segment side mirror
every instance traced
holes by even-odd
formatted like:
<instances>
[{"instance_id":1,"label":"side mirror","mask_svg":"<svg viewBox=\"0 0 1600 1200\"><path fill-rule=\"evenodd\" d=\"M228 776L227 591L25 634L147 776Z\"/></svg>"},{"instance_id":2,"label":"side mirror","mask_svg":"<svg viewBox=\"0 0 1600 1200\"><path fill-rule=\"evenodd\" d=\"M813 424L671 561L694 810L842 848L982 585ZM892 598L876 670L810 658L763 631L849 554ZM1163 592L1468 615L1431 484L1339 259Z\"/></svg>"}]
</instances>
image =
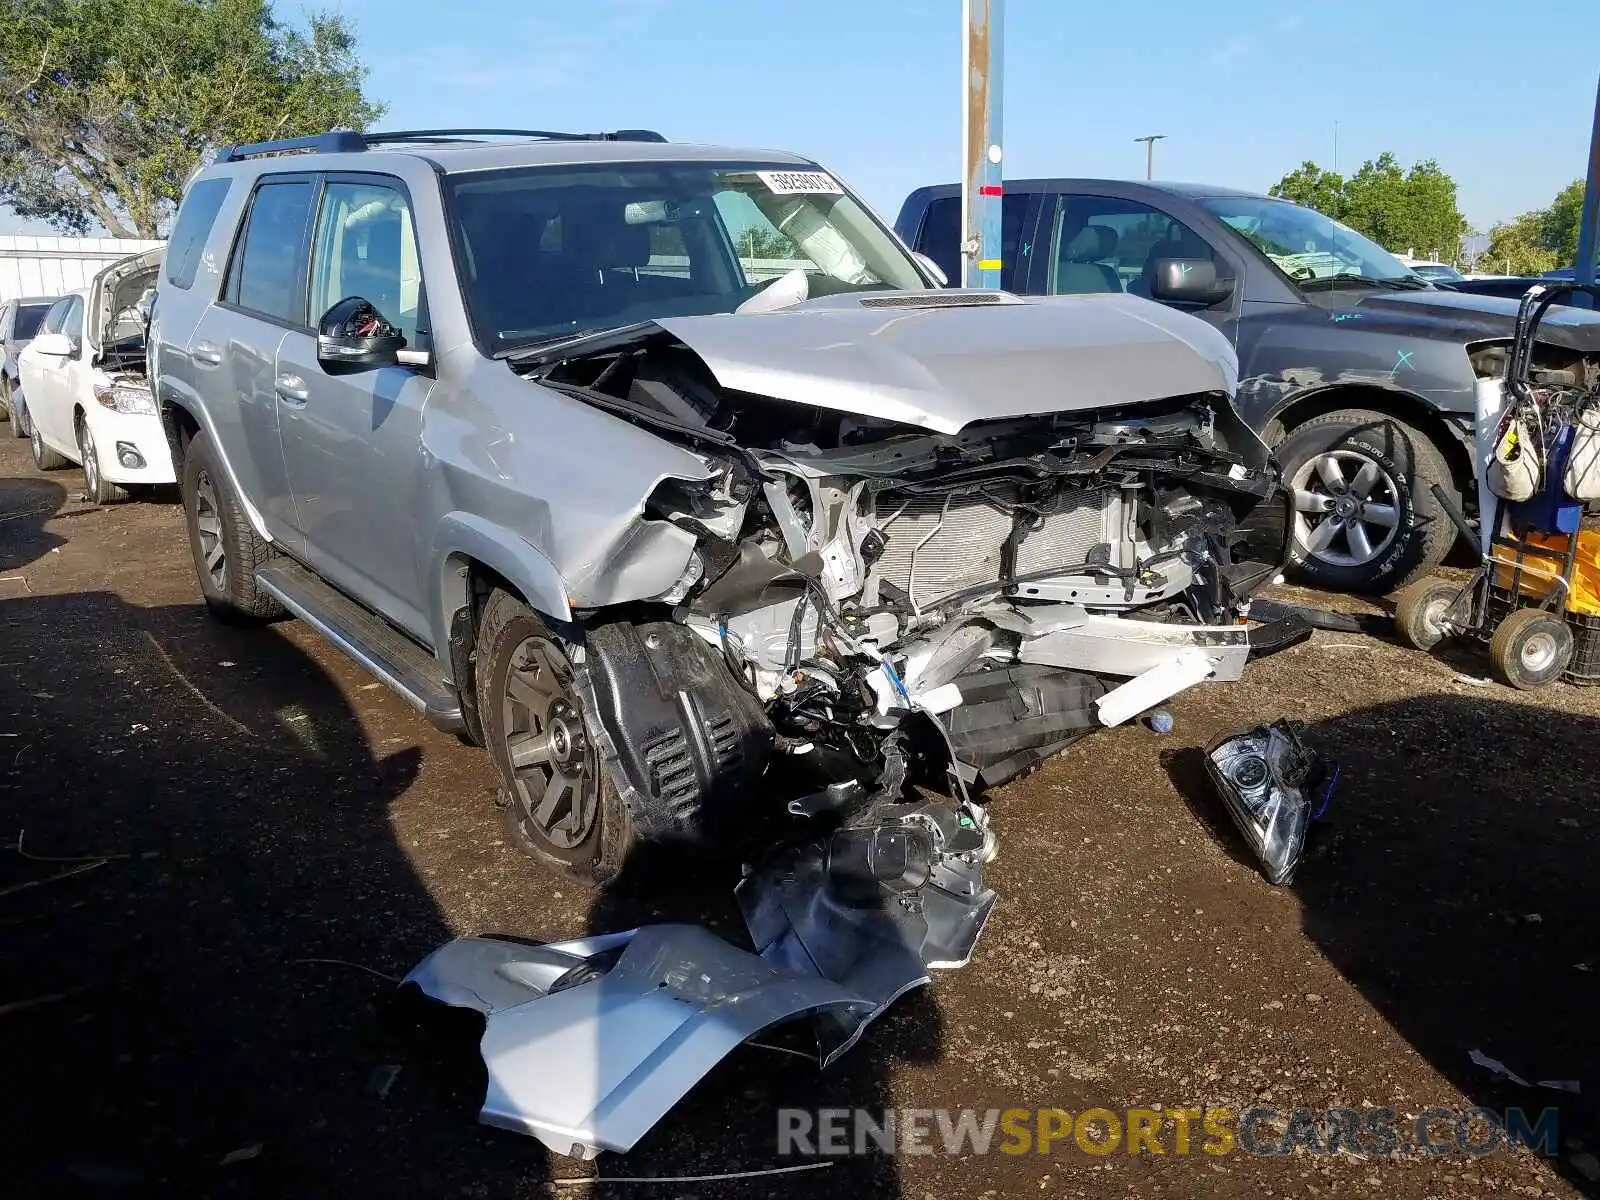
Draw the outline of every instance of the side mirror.
<instances>
[{"instance_id":1,"label":"side mirror","mask_svg":"<svg viewBox=\"0 0 1600 1200\"><path fill-rule=\"evenodd\" d=\"M1226 299L1232 295L1236 283L1231 279L1218 278L1215 262L1207 259L1157 259L1154 264L1150 281L1151 298L1161 302L1209 306Z\"/></svg>"},{"instance_id":2,"label":"side mirror","mask_svg":"<svg viewBox=\"0 0 1600 1200\"><path fill-rule=\"evenodd\" d=\"M324 313L318 323L317 350L318 363L328 375L349 374L396 365L399 353L407 343L400 331L386 321L376 307L362 297L348 297L336 303Z\"/></svg>"},{"instance_id":3,"label":"side mirror","mask_svg":"<svg viewBox=\"0 0 1600 1200\"><path fill-rule=\"evenodd\" d=\"M924 253L913 251L913 256L918 263L937 283L941 287L949 286L949 280L947 275L937 263Z\"/></svg>"},{"instance_id":4,"label":"side mirror","mask_svg":"<svg viewBox=\"0 0 1600 1200\"><path fill-rule=\"evenodd\" d=\"M70 357L74 352L74 346L71 338L64 332L49 332L37 335L30 344L37 354L55 357Z\"/></svg>"}]
</instances>

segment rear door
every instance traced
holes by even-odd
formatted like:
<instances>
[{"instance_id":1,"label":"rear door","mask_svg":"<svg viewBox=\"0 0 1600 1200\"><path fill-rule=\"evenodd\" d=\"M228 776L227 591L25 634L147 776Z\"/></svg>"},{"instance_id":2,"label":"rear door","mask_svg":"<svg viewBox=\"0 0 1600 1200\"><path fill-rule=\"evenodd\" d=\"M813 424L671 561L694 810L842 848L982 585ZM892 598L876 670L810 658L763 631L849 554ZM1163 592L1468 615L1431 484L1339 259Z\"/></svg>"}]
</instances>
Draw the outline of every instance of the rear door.
<instances>
[{"instance_id":1,"label":"rear door","mask_svg":"<svg viewBox=\"0 0 1600 1200\"><path fill-rule=\"evenodd\" d=\"M262 518L271 537L293 553L304 554L304 544L292 498L281 442L275 373L278 347L288 332L303 323L305 264L316 186L314 175L263 175L255 185L233 241L219 298L203 314L188 342L187 355L196 391L202 393L225 456L243 495Z\"/></svg>"},{"instance_id":2,"label":"rear door","mask_svg":"<svg viewBox=\"0 0 1600 1200\"><path fill-rule=\"evenodd\" d=\"M1033 262L1034 235L1039 205L1039 193L1019 191L1006 193L1002 200L1002 255L1001 286L1004 290L1022 293L1029 291ZM930 201L917 231L912 248L926 255L941 267L952 287L962 287L961 230L961 200L959 196L943 196Z\"/></svg>"},{"instance_id":3,"label":"rear door","mask_svg":"<svg viewBox=\"0 0 1600 1200\"><path fill-rule=\"evenodd\" d=\"M332 376L319 365L314 330L322 314L343 298L362 296L405 335L408 349L422 348L426 341L426 307L411 198L403 181L388 175L343 173L324 178L313 226L308 292L297 321L278 347L275 378L284 456L309 563L321 574L418 638L429 638L411 507L421 476L422 408L434 379L405 365Z\"/></svg>"}]
</instances>

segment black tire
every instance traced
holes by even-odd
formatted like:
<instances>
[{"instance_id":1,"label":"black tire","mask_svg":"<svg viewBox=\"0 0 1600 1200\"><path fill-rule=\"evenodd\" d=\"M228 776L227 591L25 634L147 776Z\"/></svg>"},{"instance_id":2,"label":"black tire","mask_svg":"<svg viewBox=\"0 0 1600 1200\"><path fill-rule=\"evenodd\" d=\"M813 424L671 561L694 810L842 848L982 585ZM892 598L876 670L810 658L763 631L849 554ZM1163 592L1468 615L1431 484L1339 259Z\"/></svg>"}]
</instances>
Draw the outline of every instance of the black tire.
<instances>
[{"instance_id":1,"label":"black tire","mask_svg":"<svg viewBox=\"0 0 1600 1200\"><path fill-rule=\"evenodd\" d=\"M11 431L14 438L25 439L29 437L31 429L25 401L19 404L14 391L10 394L8 407L10 414Z\"/></svg>"},{"instance_id":2,"label":"black tire","mask_svg":"<svg viewBox=\"0 0 1600 1200\"><path fill-rule=\"evenodd\" d=\"M1503 620L1494 633L1489 646L1490 665L1496 678L1511 687L1526 691L1537 690L1557 681L1570 664L1574 647L1572 630L1565 620L1538 609L1519 609Z\"/></svg>"},{"instance_id":3,"label":"black tire","mask_svg":"<svg viewBox=\"0 0 1600 1200\"><path fill-rule=\"evenodd\" d=\"M1397 599L1394 621L1397 635L1403 644L1420 651L1429 651L1454 632L1451 610L1462 593L1461 585L1432 578L1424 578L1410 585L1400 593Z\"/></svg>"},{"instance_id":4,"label":"black tire","mask_svg":"<svg viewBox=\"0 0 1600 1200\"><path fill-rule=\"evenodd\" d=\"M498 590L489 597L478 626L475 681L486 746L503 783L508 827L516 844L540 862L587 886L606 882L618 873L634 838L625 805L600 759L581 700L573 687L565 643L539 616L513 595Z\"/></svg>"},{"instance_id":5,"label":"black tire","mask_svg":"<svg viewBox=\"0 0 1600 1200\"><path fill-rule=\"evenodd\" d=\"M206 605L213 615L224 620L269 620L283 615L282 604L256 584L255 569L277 556L272 546L252 528L220 468L208 434L202 430L190 441L184 463L182 492L187 529L198 580Z\"/></svg>"},{"instance_id":6,"label":"black tire","mask_svg":"<svg viewBox=\"0 0 1600 1200\"><path fill-rule=\"evenodd\" d=\"M15 423L12 419L12 386L9 377L0 371L0 418L12 423L15 436Z\"/></svg>"},{"instance_id":7,"label":"black tire","mask_svg":"<svg viewBox=\"0 0 1600 1200\"><path fill-rule=\"evenodd\" d=\"M1297 497L1290 551L1290 572L1298 581L1335 591L1382 593L1401 588L1444 560L1456 536L1455 528L1430 491L1438 483L1455 499L1455 482L1441 452L1426 435L1397 418L1374 411L1350 409L1322 415L1292 429L1276 448L1286 484ZM1376 482L1365 496L1328 487L1319 468L1329 460L1355 484L1370 463ZM1326 513L1311 512L1301 505L1314 497L1329 505ZM1319 535L1332 539L1320 547L1312 544Z\"/></svg>"},{"instance_id":8,"label":"black tire","mask_svg":"<svg viewBox=\"0 0 1600 1200\"><path fill-rule=\"evenodd\" d=\"M45 445L36 427L30 424L30 450L36 467L42 471L52 471L62 469L70 465L70 461L62 455Z\"/></svg>"},{"instance_id":9,"label":"black tire","mask_svg":"<svg viewBox=\"0 0 1600 1200\"><path fill-rule=\"evenodd\" d=\"M102 506L126 501L130 495L126 489L105 479L101 470L98 458L98 451L86 419L78 421L78 442L81 458L80 462L85 478L85 496L89 503Z\"/></svg>"}]
</instances>

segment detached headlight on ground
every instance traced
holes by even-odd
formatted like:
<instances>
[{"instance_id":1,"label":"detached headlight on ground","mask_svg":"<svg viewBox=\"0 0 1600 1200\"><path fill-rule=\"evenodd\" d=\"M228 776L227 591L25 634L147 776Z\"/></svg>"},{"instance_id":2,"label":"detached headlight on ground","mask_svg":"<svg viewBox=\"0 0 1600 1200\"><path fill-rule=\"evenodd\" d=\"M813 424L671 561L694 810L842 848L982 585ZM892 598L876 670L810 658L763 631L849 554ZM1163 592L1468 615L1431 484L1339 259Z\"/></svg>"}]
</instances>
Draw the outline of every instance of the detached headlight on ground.
<instances>
[{"instance_id":1,"label":"detached headlight on ground","mask_svg":"<svg viewBox=\"0 0 1600 1200\"><path fill-rule=\"evenodd\" d=\"M1209 775L1225 801L1231 816L1261 861L1268 880L1276 885L1290 882L1304 852L1308 827L1327 805L1338 777L1337 769L1330 771L1318 753L1301 742L1297 729L1287 721L1279 721L1218 742L1208 751L1207 764Z\"/></svg>"},{"instance_id":2,"label":"detached headlight on ground","mask_svg":"<svg viewBox=\"0 0 1600 1200\"><path fill-rule=\"evenodd\" d=\"M95 398L103 407L127 415L155 415L157 411L152 393L146 388L124 384L96 384L94 391Z\"/></svg>"}]
</instances>

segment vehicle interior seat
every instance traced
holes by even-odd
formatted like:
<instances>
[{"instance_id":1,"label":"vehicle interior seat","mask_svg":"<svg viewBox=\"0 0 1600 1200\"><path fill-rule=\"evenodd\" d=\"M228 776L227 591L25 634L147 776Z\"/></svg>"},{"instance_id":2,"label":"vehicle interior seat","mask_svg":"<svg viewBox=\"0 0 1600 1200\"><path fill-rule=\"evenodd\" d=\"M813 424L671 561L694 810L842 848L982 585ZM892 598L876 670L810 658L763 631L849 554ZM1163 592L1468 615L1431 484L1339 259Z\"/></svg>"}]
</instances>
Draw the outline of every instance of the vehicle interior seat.
<instances>
[{"instance_id":1,"label":"vehicle interior seat","mask_svg":"<svg viewBox=\"0 0 1600 1200\"><path fill-rule=\"evenodd\" d=\"M402 216L394 208L385 208L379 211L368 213L358 209L346 226L341 251L339 290L346 296L360 296L368 300L388 320L397 326L408 327L407 315L401 311L402 239Z\"/></svg>"},{"instance_id":2,"label":"vehicle interior seat","mask_svg":"<svg viewBox=\"0 0 1600 1200\"><path fill-rule=\"evenodd\" d=\"M1060 243L1061 247L1056 267L1054 291L1059 294L1121 292L1123 288L1116 269L1105 261L1115 254L1119 238L1115 230L1105 225L1085 224L1069 238L1064 230Z\"/></svg>"}]
</instances>

